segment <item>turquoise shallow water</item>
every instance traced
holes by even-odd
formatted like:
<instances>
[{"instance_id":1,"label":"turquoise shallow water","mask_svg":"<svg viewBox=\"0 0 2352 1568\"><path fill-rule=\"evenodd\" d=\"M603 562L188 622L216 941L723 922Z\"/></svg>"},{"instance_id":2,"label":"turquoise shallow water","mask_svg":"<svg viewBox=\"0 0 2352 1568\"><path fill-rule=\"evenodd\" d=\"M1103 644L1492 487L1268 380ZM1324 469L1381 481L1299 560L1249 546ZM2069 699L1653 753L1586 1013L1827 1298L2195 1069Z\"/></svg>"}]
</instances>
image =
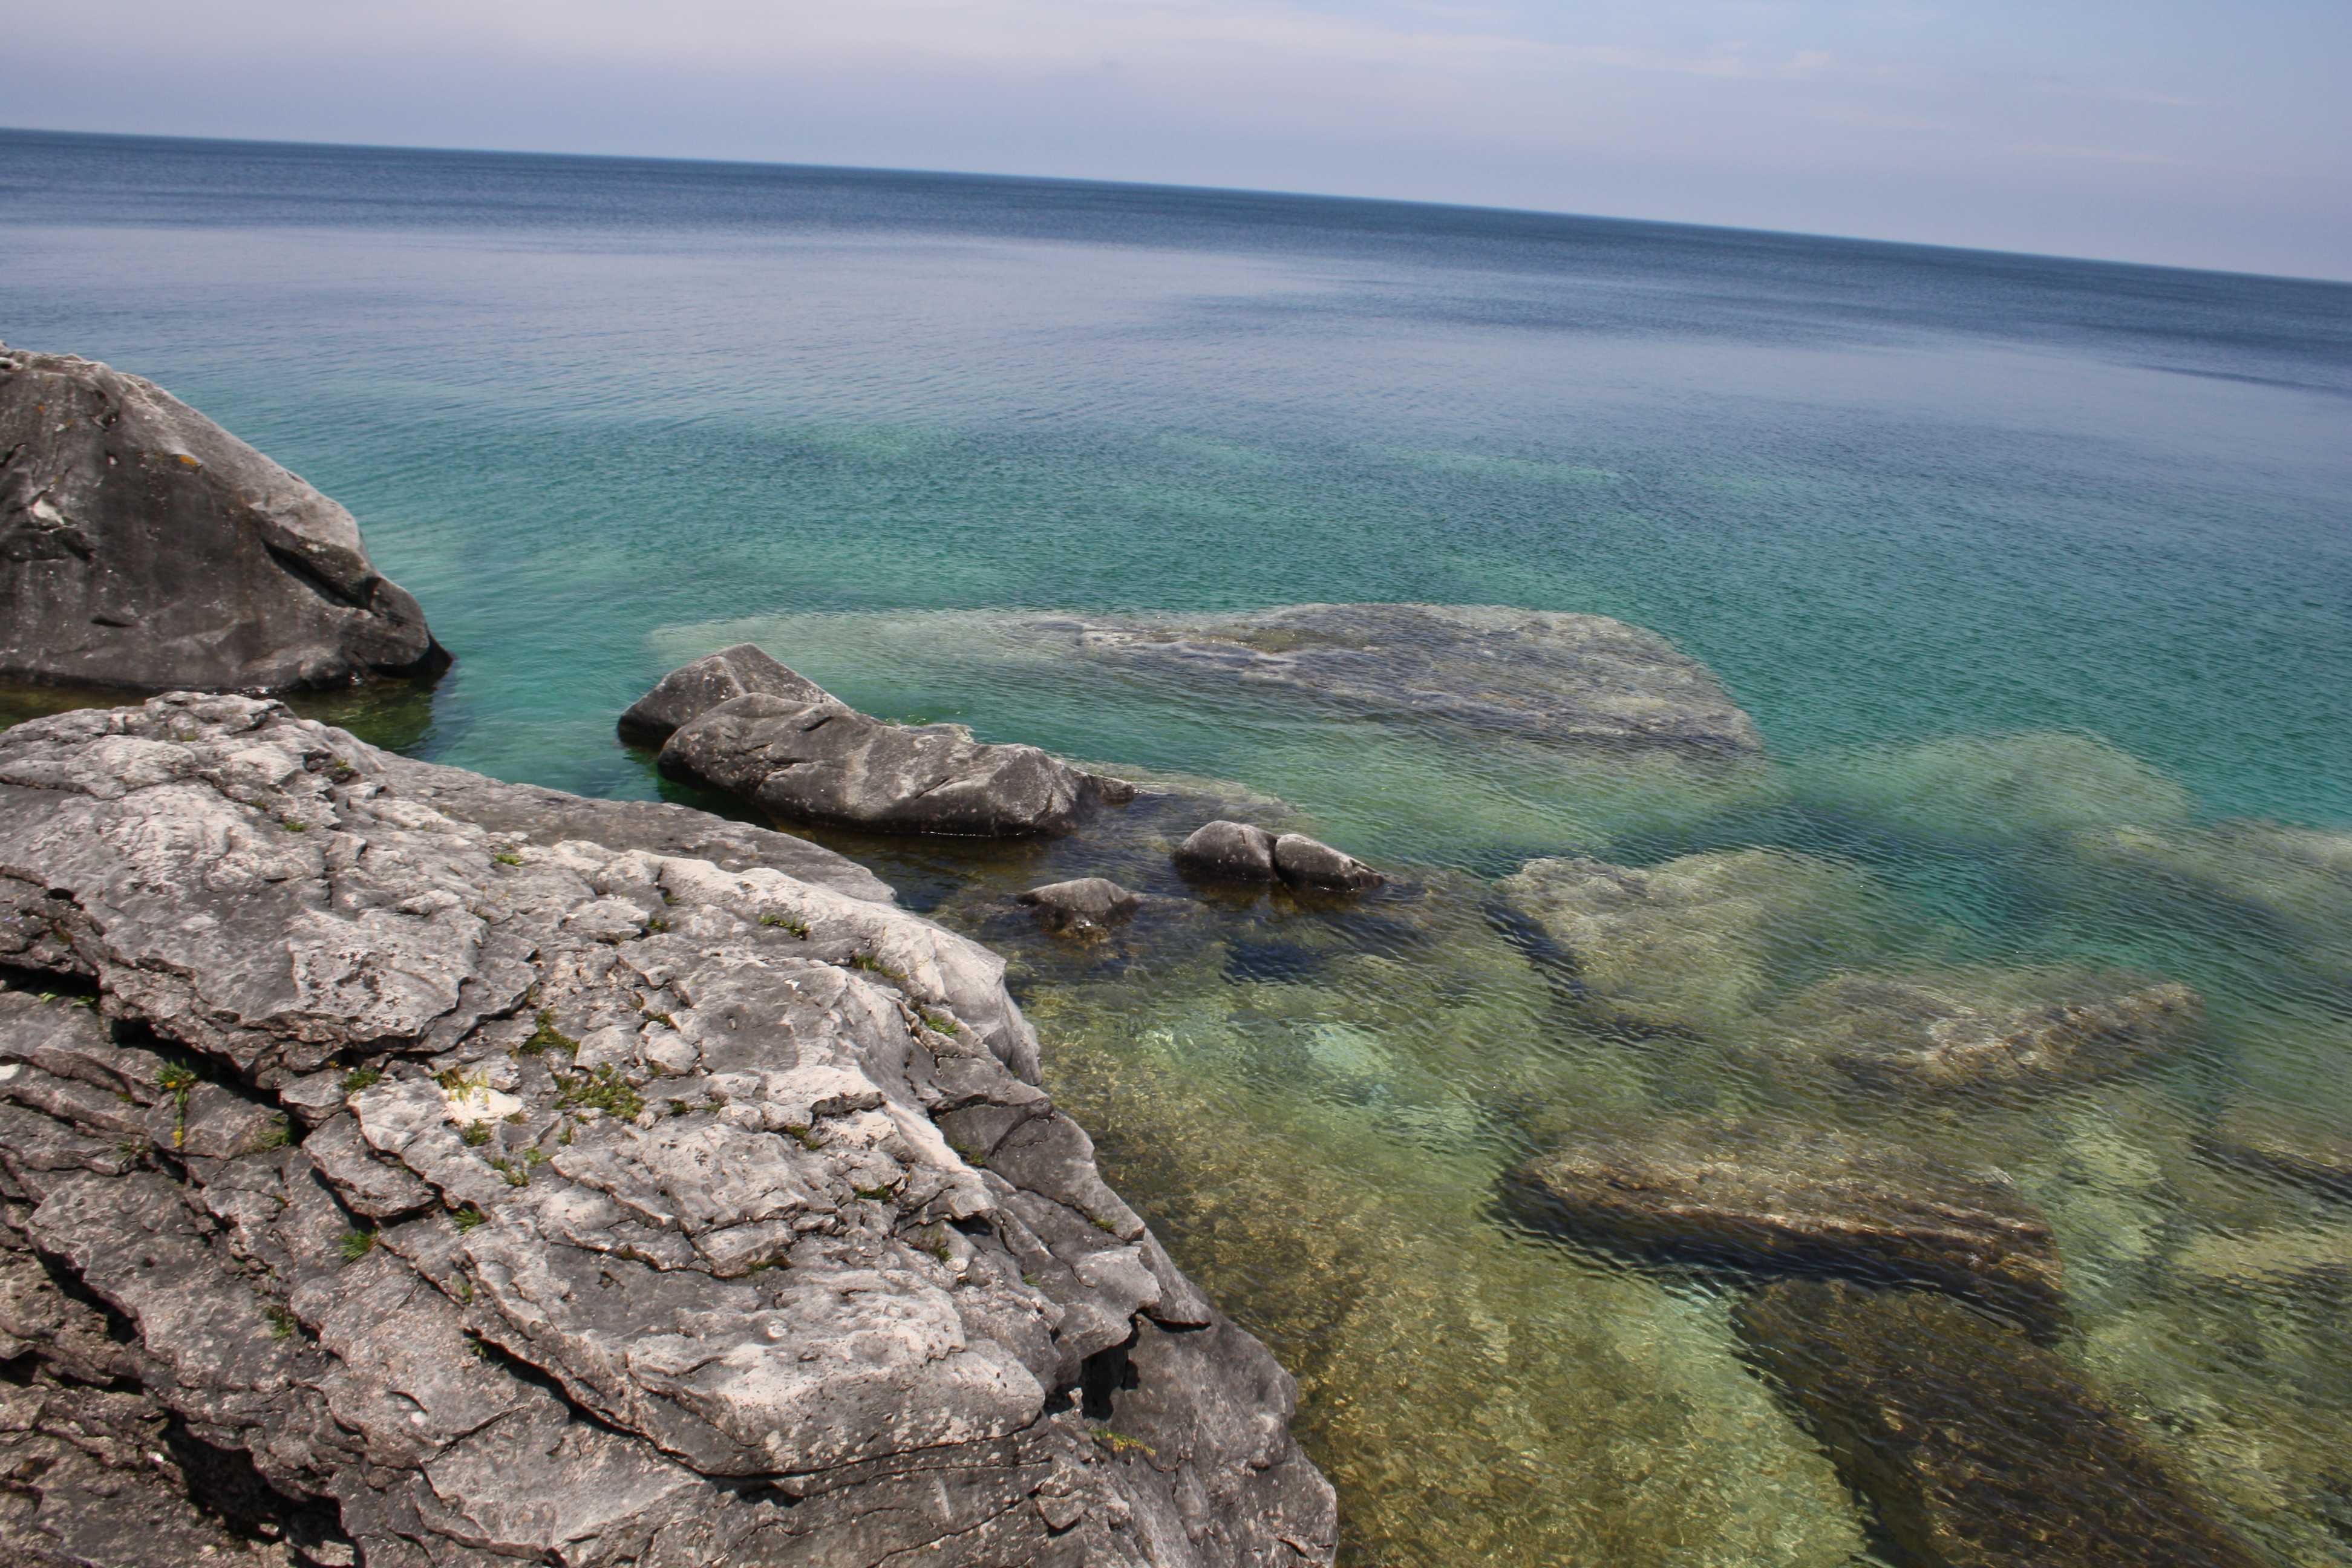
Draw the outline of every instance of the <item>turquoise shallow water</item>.
<instances>
[{"instance_id":1,"label":"turquoise shallow water","mask_svg":"<svg viewBox=\"0 0 2352 1568\"><path fill-rule=\"evenodd\" d=\"M2300 1104L2352 1129L2352 287L1573 218L1285 197L840 172L0 134L0 338L147 374L347 503L459 661L436 690L373 712L373 732L434 759L590 793L650 796L664 786L611 735L612 716L670 664L746 635L861 707L1118 765L1238 782L1415 881L1413 898L1349 917L1265 907L1077 957L1006 924L992 898L1053 868L1157 875L1134 844L969 853L851 841L916 903L1003 944L1055 1057L1048 1073L1186 1261L1302 1375L1305 1437L1338 1479L1358 1562L1834 1563L1883 1549L1817 1447L1735 1356L1716 1285L1620 1273L1497 1225L1492 1183L1568 1107L1635 1119L1701 1108L1809 1116L1998 1160L2054 1215L2080 1312L2063 1351L2164 1437L2223 1511L2280 1562L2352 1562L2352 1356L2336 1326L2352 1228L2331 1201L2201 1163L2200 1131L2233 1104ZM1078 668L1006 635L1023 611L1202 611L1318 600L1496 604L1604 613L1654 628L1710 665L1762 728L1774 765L1760 780L1692 778ZM2138 1072L2018 1104L1938 1109L1927 1131L1867 1098L1792 1112L1759 1045L1782 998L1854 968L1949 976L2112 968L2195 985L2210 1014L2197 1042ZM1512 936L1492 882L1537 855L1587 854L1640 866L1761 846L1836 867L1852 919L1765 962L1761 989L1660 1045L1630 1039ZM1716 932L1693 963L1737 968L1739 940Z\"/></svg>"}]
</instances>

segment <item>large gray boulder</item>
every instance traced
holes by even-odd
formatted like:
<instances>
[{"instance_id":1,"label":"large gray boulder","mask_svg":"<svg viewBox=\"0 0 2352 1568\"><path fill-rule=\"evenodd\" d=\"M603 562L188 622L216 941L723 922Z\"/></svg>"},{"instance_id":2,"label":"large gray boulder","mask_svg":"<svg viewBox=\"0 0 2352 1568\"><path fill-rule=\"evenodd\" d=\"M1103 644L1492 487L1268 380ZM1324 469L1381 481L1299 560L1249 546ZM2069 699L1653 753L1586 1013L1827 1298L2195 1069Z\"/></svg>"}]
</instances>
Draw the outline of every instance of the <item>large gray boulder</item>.
<instances>
[{"instance_id":1,"label":"large gray boulder","mask_svg":"<svg viewBox=\"0 0 2352 1568\"><path fill-rule=\"evenodd\" d=\"M1221 1565L1328 1563L1334 1499L1288 1434L1296 1386L1254 1339L1219 1315L1097 1170L1090 1140L1037 1086L1037 1045L992 953L846 879L823 881L812 846L788 869L759 860L762 837L717 839L733 866L668 847L686 834L670 813L614 816L635 847L536 831L526 800L454 771L389 756L269 701L173 694L136 708L66 713L0 734L0 971L94 990L89 1007L15 994L0 1005L0 1237L110 1314L108 1375L248 1482L231 1512L326 1561L407 1565L756 1562ZM101 1523L66 1495L0 1515L0 1555L86 1552ZM186 1512L197 1461L166 1458L114 1483L165 1523ZM91 1334L19 1336L42 1387L70 1383ZM109 1543L110 1563L180 1563L188 1536ZM549 823L595 822L557 796Z\"/></svg>"},{"instance_id":2,"label":"large gray boulder","mask_svg":"<svg viewBox=\"0 0 2352 1568\"><path fill-rule=\"evenodd\" d=\"M898 727L858 712L747 643L676 670L627 711L623 733L644 737L671 726L658 762L664 773L723 791L789 820L875 832L1010 837L1068 833L1097 806L1133 799L1133 785L1073 767L1030 745L979 743L955 725Z\"/></svg>"},{"instance_id":3,"label":"large gray boulder","mask_svg":"<svg viewBox=\"0 0 2352 1568\"><path fill-rule=\"evenodd\" d=\"M179 688L262 692L333 686L381 676L431 677L449 664L413 596L376 573L348 510L151 383L88 360L0 348L0 679L149 689Z\"/></svg>"},{"instance_id":4,"label":"large gray boulder","mask_svg":"<svg viewBox=\"0 0 2352 1568\"><path fill-rule=\"evenodd\" d=\"M1654 633L1603 616L1496 606L1399 604L1313 604L1226 616L1064 619L1026 623L1026 631L1088 658L1188 675L1215 686L1286 689L1370 717L1410 717L1477 727L1538 742L1682 749L1748 757L1762 751L1759 732L1706 667Z\"/></svg>"}]
</instances>

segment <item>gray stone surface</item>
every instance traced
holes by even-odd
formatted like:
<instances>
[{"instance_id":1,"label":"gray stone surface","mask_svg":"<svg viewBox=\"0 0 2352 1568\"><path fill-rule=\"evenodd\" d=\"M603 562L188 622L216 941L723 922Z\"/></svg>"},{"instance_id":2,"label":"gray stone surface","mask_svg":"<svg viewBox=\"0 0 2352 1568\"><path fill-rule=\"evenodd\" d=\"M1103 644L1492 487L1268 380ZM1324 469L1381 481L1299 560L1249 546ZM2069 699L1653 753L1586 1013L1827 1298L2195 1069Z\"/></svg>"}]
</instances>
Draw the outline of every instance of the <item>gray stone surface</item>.
<instances>
[{"instance_id":1,"label":"gray stone surface","mask_svg":"<svg viewBox=\"0 0 2352 1568\"><path fill-rule=\"evenodd\" d=\"M7 962L97 986L96 1007L0 993L0 1240L86 1293L114 1330L22 1335L17 1386L62 1384L93 1357L152 1414L249 1475L244 1501L207 1503L215 1533L310 1531L315 1560L399 1564L783 1563L1273 1564L1331 1560L1333 1494L1288 1436L1296 1388L1257 1342L1220 1317L1096 1170L1091 1142L1036 1086L1037 1046L991 952L894 905L757 862L761 840L730 839L738 864L577 838L527 837L517 796L496 828L436 806L481 800L461 774L386 756L268 701L182 695L34 721L0 735L0 889L32 920ZM0 1542L20 1551L93 1524L93 1514L17 1510ZM192 1508L156 1466L141 1506ZM181 1562L162 1537L122 1550L123 1563Z\"/></svg>"},{"instance_id":2,"label":"gray stone surface","mask_svg":"<svg viewBox=\"0 0 2352 1568\"><path fill-rule=\"evenodd\" d=\"M1028 622L1027 631L1090 658L1184 673L1213 684L1284 687L1368 716L1419 718L1475 726L1547 742L1674 747L1740 755L1761 752L1759 733L1705 667L1654 633L1602 616L1477 605L1357 604L1292 605L1215 618L1163 616Z\"/></svg>"},{"instance_id":3,"label":"gray stone surface","mask_svg":"<svg viewBox=\"0 0 2352 1568\"><path fill-rule=\"evenodd\" d=\"M1297 889L1336 894L1360 893L1384 884L1386 877L1360 860L1314 838L1294 833L1278 836L1274 846L1275 868L1284 883Z\"/></svg>"},{"instance_id":4,"label":"gray stone surface","mask_svg":"<svg viewBox=\"0 0 2352 1568\"><path fill-rule=\"evenodd\" d=\"M1829 1272L1924 1285L1981 1300L2039 1332L2063 1318L2063 1271L2049 1223L1999 1171L1955 1171L1906 1150L1751 1120L1696 1119L1575 1134L1506 1175L1506 1200L1528 1222L1612 1248L1761 1271Z\"/></svg>"},{"instance_id":5,"label":"gray stone surface","mask_svg":"<svg viewBox=\"0 0 2352 1568\"><path fill-rule=\"evenodd\" d=\"M266 691L338 685L377 675L432 676L448 664L413 597L375 572L349 511L149 382L79 358L0 348L0 679L155 689L180 688Z\"/></svg>"},{"instance_id":6,"label":"gray stone surface","mask_svg":"<svg viewBox=\"0 0 2352 1568\"><path fill-rule=\"evenodd\" d=\"M661 745L678 729L730 700L756 692L804 703L827 701L830 695L749 642L733 646L676 668L623 713L616 727L624 739L638 744Z\"/></svg>"},{"instance_id":7,"label":"gray stone surface","mask_svg":"<svg viewBox=\"0 0 2352 1568\"><path fill-rule=\"evenodd\" d=\"M1276 837L1262 827L1221 818L1202 826L1172 851L1171 859L1179 870L1191 878L1267 886L1279 880L1275 863Z\"/></svg>"},{"instance_id":8,"label":"gray stone surface","mask_svg":"<svg viewBox=\"0 0 2352 1568\"><path fill-rule=\"evenodd\" d=\"M1222 819L1203 825L1177 847L1171 856L1178 870L1188 878L1247 885L1283 886L1299 891L1344 896L1366 892L1385 883L1385 876L1362 862L1317 839L1295 833L1275 835L1256 826Z\"/></svg>"},{"instance_id":9,"label":"gray stone surface","mask_svg":"<svg viewBox=\"0 0 2352 1568\"><path fill-rule=\"evenodd\" d=\"M949 727L900 727L864 715L820 691L814 699L755 692L725 700L672 733L659 755L663 771L732 795L778 816L824 826L882 832L997 837L1063 834L1075 829L1094 808L1133 799L1133 785L1072 767L1033 746L982 744Z\"/></svg>"}]
</instances>

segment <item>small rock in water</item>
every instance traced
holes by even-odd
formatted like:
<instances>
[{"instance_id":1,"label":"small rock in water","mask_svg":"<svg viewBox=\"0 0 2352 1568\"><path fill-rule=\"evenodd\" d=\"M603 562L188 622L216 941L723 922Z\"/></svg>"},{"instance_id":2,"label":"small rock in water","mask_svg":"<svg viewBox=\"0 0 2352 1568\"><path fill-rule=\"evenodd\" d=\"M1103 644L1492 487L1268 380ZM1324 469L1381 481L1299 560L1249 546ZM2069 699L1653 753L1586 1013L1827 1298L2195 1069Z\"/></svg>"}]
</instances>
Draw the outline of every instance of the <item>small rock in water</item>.
<instances>
[{"instance_id":1,"label":"small rock in water","mask_svg":"<svg viewBox=\"0 0 2352 1568\"><path fill-rule=\"evenodd\" d=\"M1283 884L1298 889L1334 893L1358 893L1384 884L1386 877L1362 862L1313 838L1296 834L1276 836L1252 825L1219 819L1203 826L1180 845L1171 857L1180 873L1201 879L1258 885Z\"/></svg>"},{"instance_id":2,"label":"small rock in water","mask_svg":"<svg viewBox=\"0 0 2352 1568\"><path fill-rule=\"evenodd\" d=\"M1733 1313L1736 1329L1758 1362L1813 1428L1848 1483L1868 1499L1906 1562L1928 1568L2253 1568L2259 1560L2248 1546L2202 1509L2167 1456L2061 1359L1948 1296L1793 1279L1765 1286Z\"/></svg>"},{"instance_id":3,"label":"small rock in water","mask_svg":"<svg viewBox=\"0 0 2352 1568\"><path fill-rule=\"evenodd\" d=\"M1035 909L1039 919L1049 930L1068 934L1085 934L1097 931L1131 915L1143 902L1139 895L1105 878L1092 877L1042 886L1018 894L1018 900Z\"/></svg>"},{"instance_id":4,"label":"small rock in water","mask_svg":"<svg viewBox=\"0 0 2352 1568\"><path fill-rule=\"evenodd\" d=\"M1219 880L1270 885L1278 879L1275 858L1276 837L1261 827L1226 820L1215 820L1197 829L1171 856L1179 870L1188 875Z\"/></svg>"},{"instance_id":5,"label":"small rock in water","mask_svg":"<svg viewBox=\"0 0 2352 1568\"><path fill-rule=\"evenodd\" d=\"M1387 879L1362 862L1313 838L1296 834L1286 834L1275 840L1274 866L1283 880L1292 887L1318 891L1356 893L1381 886Z\"/></svg>"},{"instance_id":6,"label":"small rock in water","mask_svg":"<svg viewBox=\"0 0 2352 1568\"><path fill-rule=\"evenodd\" d=\"M1802 1132L1754 1121L1702 1121L1571 1138L1505 1177L1505 1196L1516 1212L1538 1226L1614 1248L1748 1269L1836 1273L1912 1283L1976 1298L2037 1331L2053 1326L2063 1315L2063 1272L2048 1221L1998 1171L1955 1171L1905 1150L1829 1132Z\"/></svg>"}]
</instances>

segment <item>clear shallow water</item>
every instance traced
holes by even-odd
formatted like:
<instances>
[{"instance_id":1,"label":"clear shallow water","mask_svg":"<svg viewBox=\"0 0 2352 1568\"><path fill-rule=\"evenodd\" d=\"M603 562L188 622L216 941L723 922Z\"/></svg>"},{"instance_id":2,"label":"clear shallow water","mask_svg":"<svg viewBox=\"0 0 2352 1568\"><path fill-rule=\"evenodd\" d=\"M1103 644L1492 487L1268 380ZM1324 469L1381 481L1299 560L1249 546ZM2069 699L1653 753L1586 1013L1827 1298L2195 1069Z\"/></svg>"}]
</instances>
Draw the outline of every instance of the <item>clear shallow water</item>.
<instances>
[{"instance_id":1,"label":"clear shallow water","mask_svg":"<svg viewBox=\"0 0 2352 1568\"><path fill-rule=\"evenodd\" d=\"M2077 1318L2058 1349L2138 1416L2278 1562L2352 1563L2352 1352L2338 1326L2352 1226L2341 1205L2200 1159L2198 1140L2231 1106L2290 1103L2352 1131L2352 869L2326 846L2240 821L2352 830L2351 288L1593 220L1281 197L824 171L171 143L0 134L0 339L97 357L155 378L353 508L381 566L420 596L459 665L434 693L380 701L366 723L426 757L586 792L649 796L661 787L610 721L664 668L744 635L872 712L968 724L1101 763L1238 782L1414 885L1353 915L1261 906L1168 917L1101 951L1045 942L993 900L1045 875L1100 869L1168 891L1157 819L1055 847L979 851L847 842L922 906L1004 947L1049 1047L1051 1086L1102 1139L1108 1173L1303 1380L1302 1435L1339 1484L1355 1562L1833 1563L1873 1551L1861 1513L1811 1440L1738 1358L1717 1283L1623 1272L1498 1224L1493 1184L1570 1111L1626 1122L1722 1109L1862 1131L2008 1168L2056 1223ZM1762 727L1774 765L1751 777L1569 756L1082 668L1010 632L1026 611L1203 611L1315 599L1494 603L1606 613L1656 629L1708 663ZM2207 1000L2202 1035L2137 1071L2019 1100L1811 1095L1774 1043L1789 999L1827 974L1930 973L1982 990L2083 968L2189 983ZM1837 915L1758 955L1738 931L1702 934L1696 973L1756 978L1681 1035L1629 1036L1524 941L1493 884L1534 855L1587 854L1640 866L1761 846L1832 862Z\"/></svg>"}]
</instances>

